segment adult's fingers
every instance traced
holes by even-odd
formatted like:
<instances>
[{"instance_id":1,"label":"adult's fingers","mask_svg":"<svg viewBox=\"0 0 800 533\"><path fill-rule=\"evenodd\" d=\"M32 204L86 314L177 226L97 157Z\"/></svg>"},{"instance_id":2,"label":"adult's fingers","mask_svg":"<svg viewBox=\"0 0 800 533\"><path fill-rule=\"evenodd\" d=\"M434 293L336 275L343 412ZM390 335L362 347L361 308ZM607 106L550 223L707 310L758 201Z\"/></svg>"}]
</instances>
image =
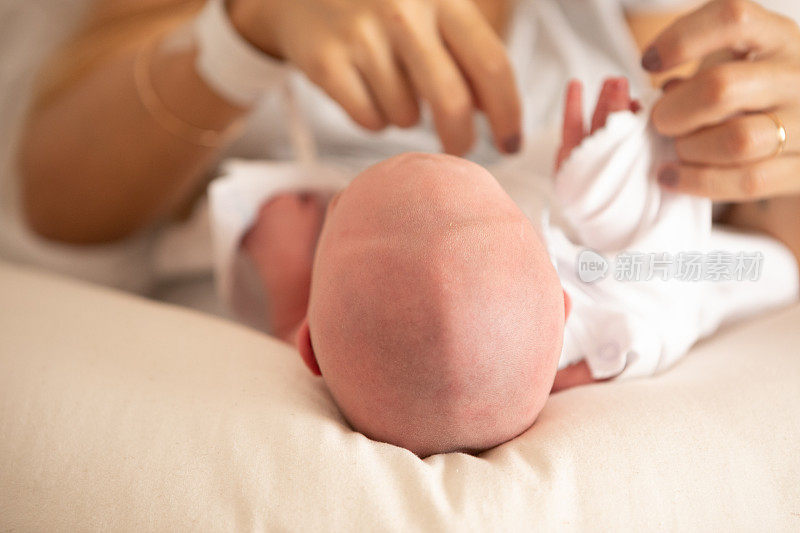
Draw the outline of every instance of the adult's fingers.
<instances>
[{"instance_id":1,"label":"adult's fingers","mask_svg":"<svg viewBox=\"0 0 800 533\"><path fill-rule=\"evenodd\" d=\"M573 79L568 85L565 97L565 103L562 136L562 143L557 155L555 168L558 170L574 149L581 144L586 135L583 122L583 118L582 97L583 87L581 82Z\"/></svg>"},{"instance_id":2,"label":"adult's fingers","mask_svg":"<svg viewBox=\"0 0 800 533\"><path fill-rule=\"evenodd\" d=\"M725 166L754 162L773 156L782 144L778 123L767 113L754 113L733 118L721 124L705 128L675 140L675 146L678 157L685 163ZM797 111L779 110L773 114L784 127L786 134L786 142L784 148L785 152L800 152L800 116Z\"/></svg>"},{"instance_id":3,"label":"adult's fingers","mask_svg":"<svg viewBox=\"0 0 800 533\"><path fill-rule=\"evenodd\" d=\"M470 149L474 141L473 114L475 107L469 88L461 73L440 37L436 22L434 7L412 2L386 2L383 6L388 30L395 48L401 57L417 92L430 105L435 125L444 151L451 154L462 155Z\"/></svg>"},{"instance_id":4,"label":"adult's fingers","mask_svg":"<svg viewBox=\"0 0 800 533\"><path fill-rule=\"evenodd\" d=\"M800 68L793 63L774 61L738 61L715 66L700 72L692 78L678 83L664 94L654 107L652 113L653 125L663 135L673 137L685 135L700 128L722 122L736 114L774 108L795 101L797 97L797 88L800 84Z\"/></svg>"},{"instance_id":5,"label":"adult's fingers","mask_svg":"<svg viewBox=\"0 0 800 533\"><path fill-rule=\"evenodd\" d=\"M601 90L593 116L591 128L591 134L604 127L610 114L616 112L631 109L631 102L628 79L621 77L619 78L612 78L605 80Z\"/></svg>"},{"instance_id":6,"label":"adult's fingers","mask_svg":"<svg viewBox=\"0 0 800 533\"><path fill-rule=\"evenodd\" d=\"M746 0L715 0L677 20L661 33L642 56L642 67L652 72L665 71L690 61L701 60L707 55L720 50L729 50L742 55L752 53L763 55L785 50L796 54L800 45L800 32L793 21L768 10L754 2Z\"/></svg>"},{"instance_id":7,"label":"adult's fingers","mask_svg":"<svg viewBox=\"0 0 800 533\"><path fill-rule=\"evenodd\" d=\"M360 74L352 63L350 58L343 48L336 46L329 46L324 52L317 55L314 60L305 65L299 64L311 81L322 88L334 101L338 102L353 120L361 126L371 130L379 130L386 126L386 122L376 105Z\"/></svg>"},{"instance_id":8,"label":"adult's fingers","mask_svg":"<svg viewBox=\"0 0 800 533\"><path fill-rule=\"evenodd\" d=\"M375 19L365 18L360 22L351 51L353 61L359 69L383 115L388 121L401 127L411 127L419 121L419 110L408 79L396 60L390 43Z\"/></svg>"},{"instance_id":9,"label":"adult's fingers","mask_svg":"<svg viewBox=\"0 0 800 533\"><path fill-rule=\"evenodd\" d=\"M439 25L444 41L464 73L477 98L476 104L484 111L488 118L493 132L497 148L502 152L513 153L519 150L521 143L521 105L513 71L503 44L473 2L461 0L450 0L443 3L439 13Z\"/></svg>"},{"instance_id":10,"label":"adult's fingers","mask_svg":"<svg viewBox=\"0 0 800 533\"><path fill-rule=\"evenodd\" d=\"M722 167L669 164L660 170L658 177L660 183L667 190L709 198L718 201L736 201L751 200L800 192L800 157L793 155L786 155L739 167Z\"/></svg>"}]
</instances>

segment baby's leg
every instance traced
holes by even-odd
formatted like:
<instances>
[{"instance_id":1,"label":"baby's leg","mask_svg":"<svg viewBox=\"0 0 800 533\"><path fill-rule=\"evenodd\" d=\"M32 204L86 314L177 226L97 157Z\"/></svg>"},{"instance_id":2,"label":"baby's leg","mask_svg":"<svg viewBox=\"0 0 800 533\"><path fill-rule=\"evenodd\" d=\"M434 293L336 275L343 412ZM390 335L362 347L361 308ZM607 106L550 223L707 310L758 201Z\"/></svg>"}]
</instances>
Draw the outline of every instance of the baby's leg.
<instances>
[{"instance_id":1,"label":"baby's leg","mask_svg":"<svg viewBox=\"0 0 800 533\"><path fill-rule=\"evenodd\" d=\"M266 295L271 333L290 343L294 333L306 314L309 294L313 256L323 221L329 196L321 193L302 192L283 194L275 197L262 206L255 222L242 241L242 248L254 262Z\"/></svg>"}]
</instances>

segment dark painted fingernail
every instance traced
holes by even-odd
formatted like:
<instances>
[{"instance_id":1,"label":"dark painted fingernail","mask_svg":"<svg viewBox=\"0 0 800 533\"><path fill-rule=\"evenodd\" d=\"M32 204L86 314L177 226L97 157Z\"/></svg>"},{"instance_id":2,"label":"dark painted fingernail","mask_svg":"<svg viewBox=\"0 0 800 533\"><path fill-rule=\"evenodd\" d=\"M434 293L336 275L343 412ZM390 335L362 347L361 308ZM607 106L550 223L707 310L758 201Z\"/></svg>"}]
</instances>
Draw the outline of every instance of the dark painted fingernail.
<instances>
[{"instance_id":1,"label":"dark painted fingernail","mask_svg":"<svg viewBox=\"0 0 800 533\"><path fill-rule=\"evenodd\" d=\"M647 49L642 58L641 64L644 69L650 71L657 71L661 70L662 66L662 62L659 54L657 50L653 45Z\"/></svg>"},{"instance_id":2,"label":"dark painted fingernail","mask_svg":"<svg viewBox=\"0 0 800 533\"><path fill-rule=\"evenodd\" d=\"M639 112L642 108L641 103L637 100L632 100L630 104L630 111L634 113L635 114Z\"/></svg>"},{"instance_id":3,"label":"dark painted fingernail","mask_svg":"<svg viewBox=\"0 0 800 533\"><path fill-rule=\"evenodd\" d=\"M511 154L519 152L521 145L521 136L518 134L516 134L506 138L502 143L502 147L504 152L508 154Z\"/></svg>"},{"instance_id":4,"label":"dark painted fingernail","mask_svg":"<svg viewBox=\"0 0 800 533\"><path fill-rule=\"evenodd\" d=\"M679 177L676 168L668 167L661 170L658 175L658 180L661 185L667 187L673 187L677 185Z\"/></svg>"}]
</instances>

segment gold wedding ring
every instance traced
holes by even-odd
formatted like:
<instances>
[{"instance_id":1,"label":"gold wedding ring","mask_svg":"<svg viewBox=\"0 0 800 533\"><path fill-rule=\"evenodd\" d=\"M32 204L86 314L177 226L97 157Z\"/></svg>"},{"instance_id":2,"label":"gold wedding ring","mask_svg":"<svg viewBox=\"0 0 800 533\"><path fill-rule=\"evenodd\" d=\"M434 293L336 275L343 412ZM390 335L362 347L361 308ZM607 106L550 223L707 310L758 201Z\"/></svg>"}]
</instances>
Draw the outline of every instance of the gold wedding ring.
<instances>
[{"instance_id":1,"label":"gold wedding ring","mask_svg":"<svg viewBox=\"0 0 800 533\"><path fill-rule=\"evenodd\" d=\"M777 129L777 137L779 143L776 152L772 156L773 158L779 156L784 151L787 141L787 134L786 129L783 123L777 115L773 112L765 112L765 115L769 117L775 124Z\"/></svg>"}]
</instances>

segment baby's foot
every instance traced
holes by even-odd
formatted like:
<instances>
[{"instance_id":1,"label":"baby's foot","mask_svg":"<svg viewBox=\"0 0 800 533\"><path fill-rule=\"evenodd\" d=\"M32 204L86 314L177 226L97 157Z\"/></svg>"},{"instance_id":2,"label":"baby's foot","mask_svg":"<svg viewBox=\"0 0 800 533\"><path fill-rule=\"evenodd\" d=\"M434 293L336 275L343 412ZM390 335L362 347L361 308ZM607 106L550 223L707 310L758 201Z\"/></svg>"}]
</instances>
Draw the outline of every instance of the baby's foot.
<instances>
[{"instance_id":1,"label":"baby's foot","mask_svg":"<svg viewBox=\"0 0 800 533\"><path fill-rule=\"evenodd\" d=\"M319 193L301 192L283 194L275 197L261 207L255 222L242 241L243 248L254 262L265 291L271 332L278 337L289 342L294 331L304 318L307 308L314 252L324 218L327 202L330 196Z\"/></svg>"}]
</instances>

